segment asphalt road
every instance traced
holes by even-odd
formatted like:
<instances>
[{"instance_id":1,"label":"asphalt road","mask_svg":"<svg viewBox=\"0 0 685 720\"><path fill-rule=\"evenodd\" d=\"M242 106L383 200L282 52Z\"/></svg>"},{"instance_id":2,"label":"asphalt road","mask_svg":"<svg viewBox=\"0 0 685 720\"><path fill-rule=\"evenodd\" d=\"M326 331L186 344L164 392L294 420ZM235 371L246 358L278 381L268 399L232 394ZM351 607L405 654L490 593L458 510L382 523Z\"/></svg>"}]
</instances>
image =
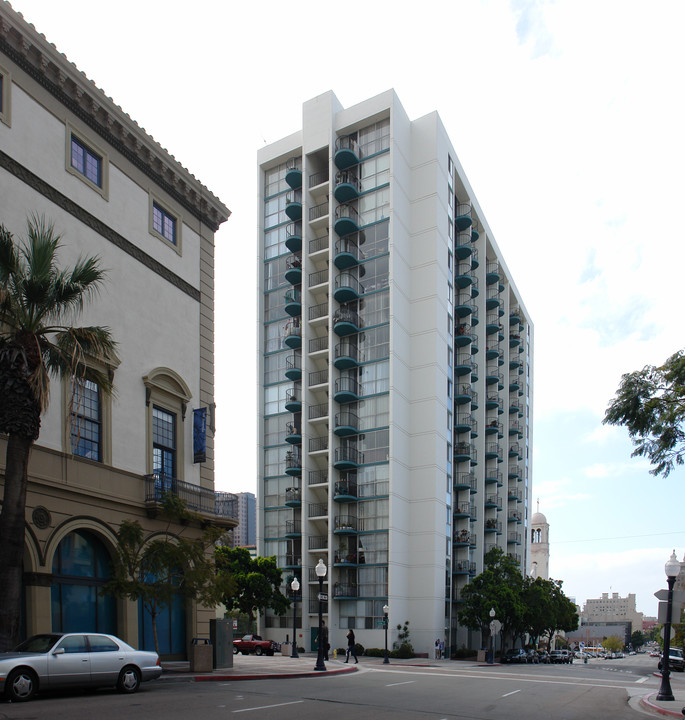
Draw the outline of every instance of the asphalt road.
<instances>
[{"instance_id":1,"label":"asphalt road","mask_svg":"<svg viewBox=\"0 0 685 720\"><path fill-rule=\"evenodd\" d=\"M357 720L451 719L488 720L580 720L640 717L641 713L628 703L631 695L640 696L658 688L660 680L653 676L657 659L639 655L611 661L592 660L586 665L577 661L572 665L514 665L485 667L456 662L445 662L426 667L360 663L358 673L327 677L202 683L158 681L144 684L137 695L124 696L112 691L46 695L26 704L0 703L0 719L101 720L141 719L152 720L224 720L228 717L265 720L312 720L353 717ZM673 689L685 688L685 675L676 672L672 677Z\"/></svg>"}]
</instances>

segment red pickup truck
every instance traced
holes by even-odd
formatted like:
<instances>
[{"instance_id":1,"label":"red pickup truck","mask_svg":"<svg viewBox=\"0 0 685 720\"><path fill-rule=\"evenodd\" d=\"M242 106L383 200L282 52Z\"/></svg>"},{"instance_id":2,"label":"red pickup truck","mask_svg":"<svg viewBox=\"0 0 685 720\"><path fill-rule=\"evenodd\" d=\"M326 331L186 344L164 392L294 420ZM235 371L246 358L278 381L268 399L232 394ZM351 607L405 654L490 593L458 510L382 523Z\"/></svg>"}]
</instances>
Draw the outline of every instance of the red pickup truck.
<instances>
[{"instance_id":1,"label":"red pickup truck","mask_svg":"<svg viewBox=\"0 0 685 720\"><path fill-rule=\"evenodd\" d=\"M253 634L246 634L241 639L233 641L233 654L241 653L245 655L253 652L257 655L266 655L273 656L275 652L280 651L280 644L270 640L264 640L261 636Z\"/></svg>"}]
</instances>

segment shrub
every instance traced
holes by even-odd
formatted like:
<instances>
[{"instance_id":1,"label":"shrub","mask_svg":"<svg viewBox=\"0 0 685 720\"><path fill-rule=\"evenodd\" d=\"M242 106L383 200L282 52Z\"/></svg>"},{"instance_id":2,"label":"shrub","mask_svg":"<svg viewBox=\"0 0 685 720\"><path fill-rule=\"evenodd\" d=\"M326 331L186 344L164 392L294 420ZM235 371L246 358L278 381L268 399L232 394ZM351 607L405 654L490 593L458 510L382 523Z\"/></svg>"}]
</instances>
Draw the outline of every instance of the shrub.
<instances>
[{"instance_id":1,"label":"shrub","mask_svg":"<svg viewBox=\"0 0 685 720\"><path fill-rule=\"evenodd\" d=\"M477 655L477 651L464 647L454 650L453 657L458 659L472 657Z\"/></svg>"},{"instance_id":2,"label":"shrub","mask_svg":"<svg viewBox=\"0 0 685 720\"><path fill-rule=\"evenodd\" d=\"M355 643L355 654L358 656L364 655L365 650L364 646L360 643L356 642L358 643Z\"/></svg>"},{"instance_id":3,"label":"shrub","mask_svg":"<svg viewBox=\"0 0 685 720\"><path fill-rule=\"evenodd\" d=\"M366 648L364 654L369 657L384 657L384 649L380 648Z\"/></svg>"}]
</instances>

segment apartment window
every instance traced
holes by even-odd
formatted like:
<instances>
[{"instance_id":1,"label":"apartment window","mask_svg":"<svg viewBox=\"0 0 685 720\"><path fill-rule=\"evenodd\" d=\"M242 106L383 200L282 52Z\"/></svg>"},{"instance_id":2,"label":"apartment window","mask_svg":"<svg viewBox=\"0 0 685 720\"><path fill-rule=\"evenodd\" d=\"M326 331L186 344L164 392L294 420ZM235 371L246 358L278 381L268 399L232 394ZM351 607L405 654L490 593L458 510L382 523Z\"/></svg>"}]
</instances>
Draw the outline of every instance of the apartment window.
<instances>
[{"instance_id":1,"label":"apartment window","mask_svg":"<svg viewBox=\"0 0 685 720\"><path fill-rule=\"evenodd\" d=\"M0 121L7 125L11 125L10 108L10 94L11 80L9 72L0 67Z\"/></svg>"},{"instance_id":2,"label":"apartment window","mask_svg":"<svg viewBox=\"0 0 685 720\"><path fill-rule=\"evenodd\" d=\"M71 419L71 448L74 455L100 462L102 461L102 400L100 388L96 383L88 380L78 380L73 385L73 393Z\"/></svg>"},{"instance_id":3,"label":"apartment window","mask_svg":"<svg viewBox=\"0 0 685 720\"><path fill-rule=\"evenodd\" d=\"M176 469L176 418L174 414L154 405L153 410L153 472L169 477L175 477Z\"/></svg>"},{"instance_id":4,"label":"apartment window","mask_svg":"<svg viewBox=\"0 0 685 720\"><path fill-rule=\"evenodd\" d=\"M71 140L71 167L99 188L102 188L102 168L103 158L79 139L72 135Z\"/></svg>"},{"instance_id":5,"label":"apartment window","mask_svg":"<svg viewBox=\"0 0 685 720\"><path fill-rule=\"evenodd\" d=\"M177 219L155 202L153 202L152 220L153 228L156 232L173 245L176 245L176 233Z\"/></svg>"}]
</instances>

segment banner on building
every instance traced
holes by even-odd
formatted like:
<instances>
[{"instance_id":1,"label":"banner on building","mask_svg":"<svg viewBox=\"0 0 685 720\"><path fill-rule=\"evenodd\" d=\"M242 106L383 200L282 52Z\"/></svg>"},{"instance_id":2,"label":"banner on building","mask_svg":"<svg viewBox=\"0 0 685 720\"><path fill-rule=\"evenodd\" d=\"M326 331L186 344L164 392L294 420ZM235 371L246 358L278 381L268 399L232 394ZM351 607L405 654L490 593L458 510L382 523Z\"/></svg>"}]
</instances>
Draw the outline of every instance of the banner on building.
<instances>
[{"instance_id":1,"label":"banner on building","mask_svg":"<svg viewBox=\"0 0 685 720\"><path fill-rule=\"evenodd\" d=\"M193 425L194 451L194 463L201 463L206 461L206 439L207 417L207 408L194 409Z\"/></svg>"}]
</instances>

